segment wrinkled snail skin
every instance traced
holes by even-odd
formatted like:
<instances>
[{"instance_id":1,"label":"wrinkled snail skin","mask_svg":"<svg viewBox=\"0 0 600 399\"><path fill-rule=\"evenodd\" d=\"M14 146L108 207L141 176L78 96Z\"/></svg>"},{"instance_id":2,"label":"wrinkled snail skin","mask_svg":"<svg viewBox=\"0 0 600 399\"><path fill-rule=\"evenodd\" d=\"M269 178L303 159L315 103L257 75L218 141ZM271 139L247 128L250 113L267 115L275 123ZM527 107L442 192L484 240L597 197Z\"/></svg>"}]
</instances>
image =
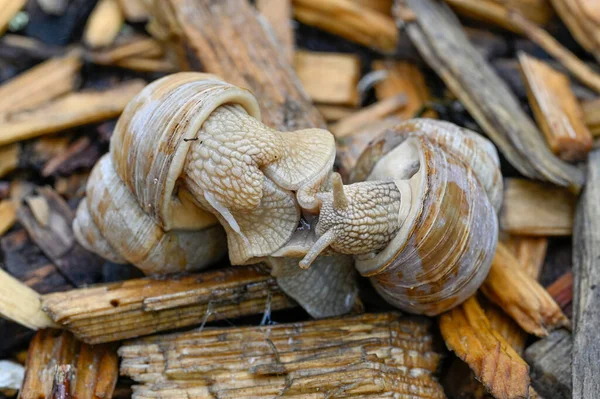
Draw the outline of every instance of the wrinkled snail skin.
<instances>
[{"instance_id":1,"label":"wrinkled snail skin","mask_svg":"<svg viewBox=\"0 0 600 399\"><path fill-rule=\"evenodd\" d=\"M177 73L158 80L145 87L128 105L119 119L111 139L110 153L103 157L94 168L88 182L86 204L80 207L74 225L78 239L87 248L111 260L132 263L147 273L167 273L201 268L221 258L226 250L224 237L226 232L231 264L254 263L275 251L290 239L300 220L301 208L317 213L319 204L316 195L329 177L335 156L335 143L332 135L325 130L313 129L282 133L267 127L260 122L260 112L257 101L249 91L227 83L213 75L198 73Z\"/></svg>"},{"instance_id":2,"label":"wrinkled snail skin","mask_svg":"<svg viewBox=\"0 0 600 399\"><path fill-rule=\"evenodd\" d=\"M336 176L332 193L320 195L322 202L320 219L316 226L317 240L301 264L306 267L319 252L329 246L340 252L355 254L356 266L360 274L370 279L376 289L388 303L408 312L435 315L459 304L475 293L487 275L495 252L498 236L496 194L502 190L493 184L500 184L498 158L483 139L466 134L463 129L453 129L452 133L460 135L449 140L446 123L430 120L417 120L398 125L368 147L358 161L356 176L367 181L336 187ZM365 193L381 193L382 206L398 218L384 218L373 203L377 195ZM376 229L375 239L361 240L358 227L363 224ZM466 160L465 153L473 156Z\"/></svg>"}]
</instances>

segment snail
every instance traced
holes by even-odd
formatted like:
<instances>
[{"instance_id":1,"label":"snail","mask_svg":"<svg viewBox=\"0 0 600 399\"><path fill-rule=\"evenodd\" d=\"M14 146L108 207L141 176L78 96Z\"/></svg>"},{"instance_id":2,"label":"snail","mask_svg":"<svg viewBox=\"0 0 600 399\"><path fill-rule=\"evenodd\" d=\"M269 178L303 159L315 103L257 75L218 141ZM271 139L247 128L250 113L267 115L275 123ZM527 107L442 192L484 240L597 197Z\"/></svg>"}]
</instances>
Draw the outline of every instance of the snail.
<instances>
[{"instance_id":1,"label":"snail","mask_svg":"<svg viewBox=\"0 0 600 399\"><path fill-rule=\"evenodd\" d=\"M299 265L307 268L321 252L330 248L337 252L355 255L355 266L362 276L369 277L375 288L388 303L408 312L435 315L459 304L475 293L489 272L498 238L497 212L501 206L502 194L502 179L496 150L490 142L475 133L446 122L422 119L417 119L401 123L370 144L360 157L352 175L353 184L344 186L338 173L333 175L331 191L318 194L321 204L319 218L315 228L316 238Z\"/></svg>"},{"instance_id":2,"label":"snail","mask_svg":"<svg viewBox=\"0 0 600 399\"><path fill-rule=\"evenodd\" d=\"M299 223L302 209L315 212L318 208L317 194L330 175L335 157L335 145L333 137L327 130L307 129L284 133L271 129L260 122L260 111L255 97L248 91L225 82L214 75L188 72L170 75L149 84L130 102L117 122L110 144L110 151L95 165L87 185L86 197L78 208L73 227L78 241L86 248L110 260L121 263L130 262L146 273L153 274L199 269L219 259L225 252L225 234L231 264L254 263L275 251L289 240Z\"/></svg>"}]
</instances>

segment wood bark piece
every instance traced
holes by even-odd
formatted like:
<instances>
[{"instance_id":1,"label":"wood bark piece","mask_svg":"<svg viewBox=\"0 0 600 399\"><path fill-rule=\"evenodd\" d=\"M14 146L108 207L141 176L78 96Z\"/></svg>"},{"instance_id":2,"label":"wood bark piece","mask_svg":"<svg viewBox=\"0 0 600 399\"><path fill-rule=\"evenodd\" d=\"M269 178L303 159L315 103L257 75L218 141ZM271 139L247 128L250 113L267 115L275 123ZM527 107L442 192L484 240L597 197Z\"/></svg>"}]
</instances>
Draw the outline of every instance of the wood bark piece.
<instances>
[{"instance_id":1,"label":"wood bark piece","mask_svg":"<svg viewBox=\"0 0 600 399\"><path fill-rule=\"evenodd\" d=\"M16 207L12 200L2 200L0 203L0 236L4 235L14 224L16 220Z\"/></svg>"},{"instance_id":2,"label":"wood bark piece","mask_svg":"<svg viewBox=\"0 0 600 399\"><path fill-rule=\"evenodd\" d=\"M508 314L527 332L542 337L548 335L548 331L561 327L569 327L570 323L554 300L537 281L524 272L515 258L504 244L499 243L489 274L481 288L486 297L499 306Z\"/></svg>"},{"instance_id":3,"label":"wood bark piece","mask_svg":"<svg viewBox=\"0 0 600 399\"><path fill-rule=\"evenodd\" d=\"M570 359L572 352L573 344L571 333L563 329L551 333L548 337L538 341L525 350L525 358L530 365L532 383L535 388L544 398L569 399L573 397L571 393L572 380Z\"/></svg>"},{"instance_id":4,"label":"wood bark piece","mask_svg":"<svg viewBox=\"0 0 600 399\"><path fill-rule=\"evenodd\" d=\"M66 56L53 58L29 69L16 77L0 85L0 119L5 118L7 114L34 108L67 93L72 92L79 82L79 72L82 65L81 55L76 52L72 52Z\"/></svg>"},{"instance_id":5,"label":"wood bark piece","mask_svg":"<svg viewBox=\"0 0 600 399\"><path fill-rule=\"evenodd\" d=\"M33 111L25 111L11 115L8 122L0 125L0 145L4 145L79 126L98 122L119 116L127 104L145 85L143 81L135 80L120 84L108 90L73 93L62 97L58 100L50 103Z\"/></svg>"},{"instance_id":6,"label":"wood bark piece","mask_svg":"<svg viewBox=\"0 0 600 399\"><path fill-rule=\"evenodd\" d=\"M593 136L600 137L600 99L594 99L596 100L587 101L582 103L582 107L583 115L585 122L587 126L590 130Z\"/></svg>"},{"instance_id":7,"label":"wood bark piece","mask_svg":"<svg viewBox=\"0 0 600 399\"><path fill-rule=\"evenodd\" d=\"M396 49L398 38L398 30L392 18L371 8L351 0L293 0L295 18L304 24L311 25L349 40L385 53L393 53Z\"/></svg>"},{"instance_id":8,"label":"wood bark piece","mask_svg":"<svg viewBox=\"0 0 600 399\"><path fill-rule=\"evenodd\" d=\"M600 342L598 338L598 326L600 326L600 196L600 150L594 150L590 155L587 169L588 177L588 183L577 207L573 240L573 269L574 277L573 320L574 324L573 343L573 398L592 398L600 391Z\"/></svg>"},{"instance_id":9,"label":"wood bark piece","mask_svg":"<svg viewBox=\"0 0 600 399\"><path fill-rule=\"evenodd\" d=\"M471 297L461 305L441 315L439 319L440 331L449 349L456 353L459 358L467 363L477 377L495 398L527 398L530 384L528 365L510 346L499 333L492 328L483 310L475 297Z\"/></svg>"},{"instance_id":10,"label":"wood bark piece","mask_svg":"<svg viewBox=\"0 0 600 399\"><path fill-rule=\"evenodd\" d=\"M270 24L273 29L274 35L285 54L286 59L289 64L293 62L295 42L294 33L292 25L292 13L291 0L256 0L256 7L264 16Z\"/></svg>"},{"instance_id":11,"label":"wood bark piece","mask_svg":"<svg viewBox=\"0 0 600 399\"><path fill-rule=\"evenodd\" d=\"M68 397L75 398L104 399L110 399L114 390L118 376L118 362L115 346L110 344L92 346L78 342L70 332L49 329L45 329L38 332L30 344L27 358L25 379L20 394L20 399L31 399L50 398L53 390L57 367L63 371L71 369L72 377L68 384L65 380L64 388L69 387Z\"/></svg>"},{"instance_id":12,"label":"wood bark piece","mask_svg":"<svg viewBox=\"0 0 600 399\"><path fill-rule=\"evenodd\" d=\"M521 34L520 28L511 23L509 14L511 11L518 12L535 23L543 26L549 22L554 14L552 7L548 0L511 0L507 1L487 0L445 0L457 13L477 20L491 23Z\"/></svg>"},{"instance_id":13,"label":"wood bark piece","mask_svg":"<svg viewBox=\"0 0 600 399\"><path fill-rule=\"evenodd\" d=\"M492 68L469 42L457 18L445 4L430 0L397 0L396 16L400 24L404 24L410 38L425 59L463 104L489 137L493 140L509 161L525 176L536 179L546 180L558 185L569 186L576 190L580 188L584 179L583 173L573 166L565 163L551 153L532 120L526 115L518 101L513 94ZM407 6L415 17L409 20L402 20Z\"/></svg>"},{"instance_id":14,"label":"wood bark piece","mask_svg":"<svg viewBox=\"0 0 600 399\"><path fill-rule=\"evenodd\" d=\"M289 308L296 305L278 287L274 279L256 267L235 267L206 273L168 278L145 278L46 295L43 299L43 307L53 320L73 332L78 339L91 344L114 341L148 335L157 332L206 323L211 321L227 319Z\"/></svg>"},{"instance_id":15,"label":"wood bark piece","mask_svg":"<svg viewBox=\"0 0 600 399\"><path fill-rule=\"evenodd\" d=\"M124 16L118 0L100 0L95 7L88 19L84 32L83 39L86 45L91 48L96 48L105 47L113 43L117 36L124 22Z\"/></svg>"},{"instance_id":16,"label":"wood bark piece","mask_svg":"<svg viewBox=\"0 0 600 399\"><path fill-rule=\"evenodd\" d=\"M62 198L50 188L37 188L38 195L32 195L47 209L35 210L30 205L22 204L17 213L20 222L25 227L32 239L53 262L63 274L67 278L76 286L80 286L97 282L101 279L101 268L104 261L98 256L87 251L76 242L71 226L74 216L73 212ZM46 212L45 216L40 213Z\"/></svg>"},{"instance_id":17,"label":"wood bark piece","mask_svg":"<svg viewBox=\"0 0 600 399\"><path fill-rule=\"evenodd\" d=\"M406 95L402 94L398 94L390 97L363 108L359 111L349 116L344 118L329 126L329 130L333 133L336 138L343 138L349 136L370 124L396 113L400 109L406 105Z\"/></svg>"},{"instance_id":18,"label":"wood bark piece","mask_svg":"<svg viewBox=\"0 0 600 399\"><path fill-rule=\"evenodd\" d=\"M600 92L600 75L591 68L565 47L560 44L555 38L546 31L517 13L510 13L511 21L521 29L527 38L535 43L562 64L573 76L586 85L597 92Z\"/></svg>"},{"instance_id":19,"label":"wood bark piece","mask_svg":"<svg viewBox=\"0 0 600 399\"><path fill-rule=\"evenodd\" d=\"M518 235L541 236L562 236L572 234L573 220L576 197L565 189L550 186L523 179L509 178L504 181L504 200L502 209L500 213L500 227L506 232Z\"/></svg>"},{"instance_id":20,"label":"wood bark piece","mask_svg":"<svg viewBox=\"0 0 600 399\"><path fill-rule=\"evenodd\" d=\"M583 120L582 111L576 98L571 90L568 77L552 68L542 61L521 52L518 56L521 68L527 87L529 102L536 120L546 138L548 144L553 152L562 159L568 161L578 161L585 160L593 144L592 137Z\"/></svg>"},{"instance_id":21,"label":"wood bark piece","mask_svg":"<svg viewBox=\"0 0 600 399\"><path fill-rule=\"evenodd\" d=\"M26 3L26 0L0 0L0 35L2 35L6 30L11 19L23 8Z\"/></svg>"},{"instance_id":22,"label":"wood bark piece","mask_svg":"<svg viewBox=\"0 0 600 399\"><path fill-rule=\"evenodd\" d=\"M600 61L600 19L598 19L598 7L594 6L592 1L586 0L550 0L557 12L573 36L583 48L595 56L598 61Z\"/></svg>"},{"instance_id":23,"label":"wood bark piece","mask_svg":"<svg viewBox=\"0 0 600 399\"><path fill-rule=\"evenodd\" d=\"M387 74L386 78L375 85L375 92L378 99L381 100L400 94L405 94L406 98L406 105L395 114L399 117L405 119L413 118L431 99L429 89L425 83L423 75L419 68L414 64L402 61L382 60L377 60L372 63L373 70L380 71L385 71ZM421 117L435 117L433 112L427 112Z\"/></svg>"},{"instance_id":24,"label":"wood bark piece","mask_svg":"<svg viewBox=\"0 0 600 399\"><path fill-rule=\"evenodd\" d=\"M214 328L179 334L151 337L127 343L118 350L122 358L121 374L130 377L140 385L134 386L134 398L138 399L160 396L164 398L193 397L198 399L219 397L223 399L246 397L261 399L284 397L300 399L338 397L344 398L406 397L411 398L445 398L443 390L433 375L441 357L433 348L429 322L423 318L409 319L394 313L384 313L260 327ZM198 349L189 349L189 344Z\"/></svg>"},{"instance_id":25,"label":"wood bark piece","mask_svg":"<svg viewBox=\"0 0 600 399\"><path fill-rule=\"evenodd\" d=\"M150 10L161 26L171 37L170 44L180 56L179 60L181 65L188 68L201 64L204 71L215 74L232 84L250 89L259 101L263 122L272 127L283 131L314 127L325 127L324 121L302 88L300 82L278 45L274 42L257 17L257 12L244 0L226 0L210 3L191 0L155 0Z\"/></svg>"},{"instance_id":26,"label":"wood bark piece","mask_svg":"<svg viewBox=\"0 0 600 399\"><path fill-rule=\"evenodd\" d=\"M360 100L357 87L360 76L361 69L359 56L352 54L313 52L303 50L294 52L294 69L306 91L314 102L355 107L359 105Z\"/></svg>"},{"instance_id":27,"label":"wood bark piece","mask_svg":"<svg viewBox=\"0 0 600 399\"><path fill-rule=\"evenodd\" d=\"M2 288L0 295L0 315L33 330L50 327L55 325L45 313L41 309L41 303L39 294L4 271L0 268L0 285Z\"/></svg>"}]
</instances>

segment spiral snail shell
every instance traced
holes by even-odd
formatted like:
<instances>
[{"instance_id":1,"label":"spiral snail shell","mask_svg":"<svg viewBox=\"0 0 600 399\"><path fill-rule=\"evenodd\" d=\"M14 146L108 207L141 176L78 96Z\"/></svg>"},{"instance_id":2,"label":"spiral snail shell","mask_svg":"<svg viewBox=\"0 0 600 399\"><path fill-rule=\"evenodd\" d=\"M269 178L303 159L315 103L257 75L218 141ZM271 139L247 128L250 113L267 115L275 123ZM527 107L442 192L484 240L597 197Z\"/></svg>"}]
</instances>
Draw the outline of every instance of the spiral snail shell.
<instances>
[{"instance_id":1,"label":"spiral snail shell","mask_svg":"<svg viewBox=\"0 0 600 399\"><path fill-rule=\"evenodd\" d=\"M334 176L332 191L318 195L322 202L316 230L317 240L300 264L306 268L319 253L329 246L340 253L355 254L355 265L360 274L369 278L382 297L391 304L408 312L435 315L461 303L477 290L487 275L498 239L497 212L501 204L502 184L497 153L491 143L474 133L446 122L416 119L399 124L370 145L360 157L352 177L357 183L343 186L339 175Z\"/></svg>"},{"instance_id":2,"label":"spiral snail shell","mask_svg":"<svg viewBox=\"0 0 600 399\"><path fill-rule=\"evenodd\" d=\"M260 124L260 112L257 101L249 91L224 82L214 75L198 73L177 73L152 82L130 102L119 119L110 142L110 153L104 156L94 168L87 185L87 196L78 209L74 227L78 240L87 248L113 261L132 263L147 273L164 273L201 268L221 257L225 251L224 227L226 233L230 259L233 264L252 263L276 250L288 240L295 231L301 216L301 208L315 211L318 207L316 195L329 176L335 156L334 137L326 130L312 129L282 133Z\"/></svg>"}]
</instances>

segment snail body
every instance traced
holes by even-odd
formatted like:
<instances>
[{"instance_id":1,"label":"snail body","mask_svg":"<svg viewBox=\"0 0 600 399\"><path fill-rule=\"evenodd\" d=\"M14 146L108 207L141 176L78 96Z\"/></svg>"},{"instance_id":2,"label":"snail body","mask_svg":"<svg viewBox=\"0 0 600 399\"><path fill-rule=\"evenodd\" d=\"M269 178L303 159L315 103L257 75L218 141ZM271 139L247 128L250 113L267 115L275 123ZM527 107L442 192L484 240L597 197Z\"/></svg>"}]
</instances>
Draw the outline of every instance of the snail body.
<instances>
[{"instance_id":1,"label":"snail body","mask_svg":"<svg viewBox=\"0 0 600 399\"><path fill-rule=\"evenodd\" d=\"M316 230L318 239L301 263L305 267L325 248L329 246L338 252L355 254L355 265L360 274L369 278L382 297L394 306L412 313L435 315L457 305L475 293L487 275L498 239L498 229L496 211L499 207L498 196L502 189L497 155L483 138L444 122L429 120L412 120L396 126L369 146L359 159L353 179L365 181L345 186L335 180L330 194L320 196L323 202ZM373 204L379 195L393 217L373 217ZM384 240L362 240L359 226L377 226L376 236ZM448 141L448 128L453 128L454 140ZM391 236L386 245L381 243Z\"/></svg>"},{"instance_id":2,"label":"snail body","mask_svg":"<svg viewBox=\"0 0 600 399\"><path fill-rule=\"evenodd\" d=\"M86 248L114 261L130 262L147 273L165 273L198 269L219 259L225 253L227 241L230 261L234 264L254 263L278 249L291 237L301 217L300 205L307 209L317 209L316 193L329 176L335 156L335 146L332 134L319 128L283 133L269 128L260 122L260 112L257 101L249 91L227 83L213 75L198 73L177 73L158 80L145 87L128 105L119 119L110 142L110 152L94 167L87 185L87 195L78 211L74 224L78 239Z\"/></svg>"}]
</instances>

